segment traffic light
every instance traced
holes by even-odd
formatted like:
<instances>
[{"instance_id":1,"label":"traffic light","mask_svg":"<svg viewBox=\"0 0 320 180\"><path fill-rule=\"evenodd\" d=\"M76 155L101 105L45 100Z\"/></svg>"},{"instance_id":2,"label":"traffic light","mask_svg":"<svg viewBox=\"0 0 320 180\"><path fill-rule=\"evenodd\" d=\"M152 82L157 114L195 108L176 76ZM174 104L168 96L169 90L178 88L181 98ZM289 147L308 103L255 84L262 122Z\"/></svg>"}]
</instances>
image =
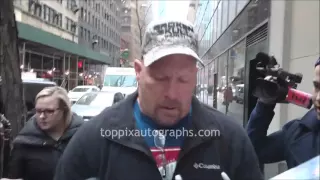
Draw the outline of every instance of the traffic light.
<instances>
[{"instance_id":1,"label":"traffic light","mask_svg":"<svg viewBox=\"0 0 320 180\"><path fill-rule=\"evenodd\" d=\"M83 61L78 61L78 68L83 68Z\"/></svg>"}]
</instances>

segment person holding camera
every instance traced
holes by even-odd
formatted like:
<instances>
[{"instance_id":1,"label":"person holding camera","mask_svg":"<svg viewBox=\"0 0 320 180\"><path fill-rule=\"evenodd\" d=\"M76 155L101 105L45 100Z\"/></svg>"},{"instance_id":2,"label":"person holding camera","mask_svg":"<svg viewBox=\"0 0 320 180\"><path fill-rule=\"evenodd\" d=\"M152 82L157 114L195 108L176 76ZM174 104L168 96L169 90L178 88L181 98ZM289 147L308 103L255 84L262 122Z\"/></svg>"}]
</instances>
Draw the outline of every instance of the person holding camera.
<instances>
[{"instance_id":1,"label":"person holding camera","mask_svg":"<svg viewBox=\"0 0 320 180\"><path fill-rule=\"evenodd\" d=\"M313 92L312 99L314 107L310 110L301 118L290 121L284 125L282 129L267 136L267 131L275 113L273 111L278 101L279 103L279 97L276 96L272 98L264 98L260 97L255 107L250 116L248 124L246 128L248 134L256 151L261 164L276 163L274 162L286 161L289 170L290 169L307 161L320 154L320 57L316 62L314 72L315 74L313 82L314 89ZM287 84L278 78L278 85L282 88L288 88Z\"/></svg>"}]
</instances>

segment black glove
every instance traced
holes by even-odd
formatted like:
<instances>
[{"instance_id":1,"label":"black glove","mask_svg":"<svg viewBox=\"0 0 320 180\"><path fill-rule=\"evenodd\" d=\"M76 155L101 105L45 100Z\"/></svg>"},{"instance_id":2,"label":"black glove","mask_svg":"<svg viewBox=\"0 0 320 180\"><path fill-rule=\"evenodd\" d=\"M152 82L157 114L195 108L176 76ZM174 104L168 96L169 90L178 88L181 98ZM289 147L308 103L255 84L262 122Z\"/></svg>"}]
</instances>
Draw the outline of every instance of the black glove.
<instances>
[{"instance_id":1,"label":"black glove","mask_svg":"<svg viewBox=\"0 0 320 180\"><path fill-rule=\"evenodd\" d=\"M266 104L275 104L278 102L280 102L286 99L286 96L288 92L288 83L280 78L277 79L276 77L268 76L263 79L257 79L256 83L256 87L253 93L254 96L258 97L258 101L259 101Z\"/></svg>"}]
</instances>

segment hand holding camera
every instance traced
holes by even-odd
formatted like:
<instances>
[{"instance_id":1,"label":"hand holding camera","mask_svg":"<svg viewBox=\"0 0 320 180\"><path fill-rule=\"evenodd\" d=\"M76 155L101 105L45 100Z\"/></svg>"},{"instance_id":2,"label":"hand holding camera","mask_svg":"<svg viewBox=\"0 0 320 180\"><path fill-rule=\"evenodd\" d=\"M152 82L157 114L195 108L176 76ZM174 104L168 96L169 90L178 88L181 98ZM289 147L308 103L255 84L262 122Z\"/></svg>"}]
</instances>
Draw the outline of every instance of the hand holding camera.
<instances>
[{"instance_id":1,"label":"hand holding camera","mask_svg":"<svg viewBox=\"0 0 320 180\"><path fill-rule=\"evenodd\" d=\"M302 74L296 73L298 74L293 74L289 72L285 71L280 67L275 58L264 53L258 53L255 58L258 62L256 69L258 75L259 75L255 82L256 86L253 92L254 96L259 98L259 102L260 101L266 104L285 103L290 103L309 109L312 107L312 95L298 90L296 90L297 84L301 83L302 79Z\"/></svg>"}]
</instances>

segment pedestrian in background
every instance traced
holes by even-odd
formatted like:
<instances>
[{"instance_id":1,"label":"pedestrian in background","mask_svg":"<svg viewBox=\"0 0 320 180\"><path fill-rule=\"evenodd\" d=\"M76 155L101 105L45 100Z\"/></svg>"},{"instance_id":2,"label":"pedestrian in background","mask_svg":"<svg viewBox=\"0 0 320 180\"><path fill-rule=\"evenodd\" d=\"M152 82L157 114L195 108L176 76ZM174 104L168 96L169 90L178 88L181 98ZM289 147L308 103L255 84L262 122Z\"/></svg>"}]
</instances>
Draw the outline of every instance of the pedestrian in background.
<instances>
[{"instance_id":1,"label":"pedestrian in background","mask_svg":"<svg viewBox=\"0 0 320 180\"><path fill-rule=\"evenodd\" d=\"M71 138L84 121L81 118L72 113L70 109L71 105L66 90L60 87L47 87L38 93L35 100L36 103L35 108L35 114L25 125L14 140L9 166L9 173L7 178L17 179L19 178L27 180L49 180L53 179L56 164L68 143Z\"/></svg>"}]
</instances>

